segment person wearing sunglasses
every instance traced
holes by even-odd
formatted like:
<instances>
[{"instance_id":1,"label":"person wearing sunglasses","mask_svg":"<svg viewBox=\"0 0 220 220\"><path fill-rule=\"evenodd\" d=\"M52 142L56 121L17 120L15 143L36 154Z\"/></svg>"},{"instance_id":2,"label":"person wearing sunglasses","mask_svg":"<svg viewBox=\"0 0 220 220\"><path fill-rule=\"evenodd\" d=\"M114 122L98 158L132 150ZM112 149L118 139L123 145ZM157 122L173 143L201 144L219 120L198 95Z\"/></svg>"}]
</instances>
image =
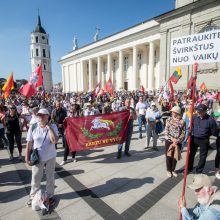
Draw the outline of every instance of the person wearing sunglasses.
<instances>
[{"instance_id":1,"label":"person wearing sunglasses","mask_svg":"<svg viewBox=\"0 0 220 220\"><path fill-rule=\"evenodd\" d=\"M16 107L15 105L11 105L8 109L8 112L5 117L6 128L6 132L7 138L9 142L9 146L10 156L9 160L12 161L14 158L13 154L14 152L14 138L17 144L19 155L19 160L22 161L22 149L21 138L22 136L21 131L19 113L18 115Z\"/></svg>"}]
</instances>

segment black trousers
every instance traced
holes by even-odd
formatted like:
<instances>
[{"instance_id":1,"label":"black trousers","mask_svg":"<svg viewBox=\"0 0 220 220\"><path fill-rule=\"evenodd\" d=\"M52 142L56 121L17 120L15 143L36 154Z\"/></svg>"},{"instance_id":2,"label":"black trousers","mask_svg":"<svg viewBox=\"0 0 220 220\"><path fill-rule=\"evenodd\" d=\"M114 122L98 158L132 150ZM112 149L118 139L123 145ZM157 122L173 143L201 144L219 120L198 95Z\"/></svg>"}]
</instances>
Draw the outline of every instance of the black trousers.
<instances>
[{"instance_id":1,"label":"black trousers","mask_svg":"<svg viewBox=\"0 0 220 220\"><path fill-rule=\"evenodd\" d=\"M6 133L8 141L9 141L9 150L11 155L13 155L14 149L14 138L15 140L16 141L19 153L23 152L22 151L21 136L21 132L19 131L15 131L17 132L13 131L15 132Z\"/></svg>"},{"instance_id":2,"label":"black trousers","mask_svg":"<svg viewBox=\"0 0 220 220\"><path fill-rule=\"evenodd\" d=\"M220 163L220 136L218 136L216 140L216 147L217 151L215 159L215 168L217 168L218 170Z\"/></svg>"},{"instance_id":3,"label":"black trousers","mask_svg":"<svg viewBox=\"0 0 220 220\"><path fill-rule=\"evenodd\" d=\"M190 151L188 165L188 171L192 171L193 170L194 160L198 147L200 147L199 158L199 162L196 168L196 173L202 173L203 169L204 169L208 152L209 146L209 138L203 139L195 137L192 137L190 148Z\"/></svg>"},{"instance_id":4,"label":"black trousers","mask_svg":"<svg viewBox=\"0 0 220 220\"><path fill-rule=\"evenodd\" d=\"M64 138L65 143L64 141L65 144L64 155L64 161L67 161L67 157L68 157L70 150L69 152L69 147L66 140L65 135ZM76 151L72 152L71 153L72 159L74 159L76 154Z\"/></svg>"}]
</instances>

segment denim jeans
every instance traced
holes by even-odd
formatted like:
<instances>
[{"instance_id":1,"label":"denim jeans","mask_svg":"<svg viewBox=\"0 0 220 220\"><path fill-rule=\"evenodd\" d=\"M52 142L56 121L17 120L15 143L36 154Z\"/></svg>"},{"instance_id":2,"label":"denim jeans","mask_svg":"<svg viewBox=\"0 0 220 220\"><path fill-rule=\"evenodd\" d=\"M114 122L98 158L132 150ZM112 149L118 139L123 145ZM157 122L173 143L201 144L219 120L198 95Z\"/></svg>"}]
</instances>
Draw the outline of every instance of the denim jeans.
<instances>
[{"instance_id":1,"label":"denim jeans","mask_svg":"<svg viewBox=\"0 0 220 220\"><path fill-rule=\"evenodd\" d=\"M127 137L127 139L125 143L125 153L128 153L129 151L131 139L133 131L133 120L130 120L128 124ZM119 144L118 147L118 155L121 155L122 151L123 144Z\"/></svg>"},{"instance_id":2,"label":"denim jeans","mask_svg":"<svg viewBox=\"0 0 220 220\"><path fill-rule=\"evenodd\" d=\"M146 120L145 115L139 115L138 118L139 133L140 136L142 136L142 125L144 125L145 129L146 132Z\"/></svg>"}]
</instances>

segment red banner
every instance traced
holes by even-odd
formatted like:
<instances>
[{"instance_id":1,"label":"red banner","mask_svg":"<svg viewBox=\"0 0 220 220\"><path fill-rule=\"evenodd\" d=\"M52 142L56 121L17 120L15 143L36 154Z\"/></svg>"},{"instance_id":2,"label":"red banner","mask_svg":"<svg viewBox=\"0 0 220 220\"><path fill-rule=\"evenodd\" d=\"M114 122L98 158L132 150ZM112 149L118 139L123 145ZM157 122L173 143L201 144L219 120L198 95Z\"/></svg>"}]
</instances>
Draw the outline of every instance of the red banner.
<instances>
[{"instance_id":1,"label":"red banner","mask_svg":"<svg viewBox=\"0 0 220 220\"><path fill-rule=\"evenodd\" d=\"M113 114L102 114L84 117L73 118L71 117L66 118L64 122L65 129L67 142L71 151L78 151L85 150L105 146L112 145L125 142L126 137L129 118L130 113L126 109L126 111L111 113Z\"/></svg>"}]
</instances>

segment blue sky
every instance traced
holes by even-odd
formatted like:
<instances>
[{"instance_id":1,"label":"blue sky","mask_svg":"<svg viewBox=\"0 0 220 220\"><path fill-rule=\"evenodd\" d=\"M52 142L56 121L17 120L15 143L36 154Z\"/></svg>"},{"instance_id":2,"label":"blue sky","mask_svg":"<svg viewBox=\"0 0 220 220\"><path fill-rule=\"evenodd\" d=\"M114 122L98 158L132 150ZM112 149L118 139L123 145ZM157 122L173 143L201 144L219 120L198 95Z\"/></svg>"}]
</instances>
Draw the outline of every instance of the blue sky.
<instances>
[{"instance_id":1,"label":"blue sky","mask_svg":"<svg viewBox=\"0 0 220 220\"><path fill-rule=\"evenodd\" d=\"M0 0L0 78L7 78L10 72L13 71L14 79L29 79L31 74L30 51L30 34L35 28L37 24L37 10L40 9L41 22L43 27L50 37L49 39L51 48L53 83L61 82L61 68L58 60L64 55L72 51L74 34L77 38L79 47L81 47L92 42L95 34L95 26L100 27L100 39L108 36L146 20L171 10L175 8L175 0L88 0Z\"/></svg>"}]
</instances>

